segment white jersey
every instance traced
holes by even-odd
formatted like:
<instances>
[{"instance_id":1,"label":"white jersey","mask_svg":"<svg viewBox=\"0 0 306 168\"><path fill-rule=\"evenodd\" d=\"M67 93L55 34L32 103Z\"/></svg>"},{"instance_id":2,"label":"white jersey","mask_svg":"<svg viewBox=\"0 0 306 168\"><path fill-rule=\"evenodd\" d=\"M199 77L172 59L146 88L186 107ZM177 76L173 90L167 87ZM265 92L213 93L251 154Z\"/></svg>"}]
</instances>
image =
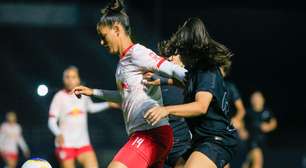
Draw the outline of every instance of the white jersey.
<instances>
[{"instance_id":1,"label":"white jersey","mask_svg":"<svg viewBox=\"0 0 306 168\"><path fill-rule=\"evenodd\" d=\"M68 147L77 148L85 146L90 144L88 129L87 120L87 112L98 112L106 109L110 106L106 102L102 103L93 103L91 99L86 96L82 96L80 99L64 90L60 90L62 91L57 92L54 97L51 103L49 111L49 127L55 136L61 134L64 136L64 143L63 147ZM57 146L59 144L54 144Z\"/></svg>"},{"instance_id":2,"label":"white jersey","mask_svg":"<svg viewBox=\"0 0 306 168\"><path fill-rule=\"evenodd\" d=\"M143 84L143 73L150 71L157 71L168 75L175 76L174 72L172 70L176 70L177 74L181 75L180 80L184 77L186 70L174 64L170 63L161 57L157 56L153 51L139 44L135 44L126 49L120 57L116 72L116 79L117 87L121 96L123 114L127 132L129 135L134 132L137 131L147 130L169 124L167 118L161 120L160 122L153 126L147 123L144 118L145 113L150 109L155 106L162 105L162 97L161 90L159 86L150 86L148 87ZM171 69L163 68L163 71L161 67L165 65Z\"/></svg>"},{"instance_id":3,"label":"white jersey","mask_svg":"<svg viewBox=\"0 0 306 168\"><path fill-rule=\"evenodd\" d=\"M0 151L6 153L11 153L18 154L18 147L19 145L23 152L27 151L28 149L27 145L24 140L22 134L22 130L19 124L11 124L6 122L2 124L0 130Z\"/></svg>"}]
</instances>

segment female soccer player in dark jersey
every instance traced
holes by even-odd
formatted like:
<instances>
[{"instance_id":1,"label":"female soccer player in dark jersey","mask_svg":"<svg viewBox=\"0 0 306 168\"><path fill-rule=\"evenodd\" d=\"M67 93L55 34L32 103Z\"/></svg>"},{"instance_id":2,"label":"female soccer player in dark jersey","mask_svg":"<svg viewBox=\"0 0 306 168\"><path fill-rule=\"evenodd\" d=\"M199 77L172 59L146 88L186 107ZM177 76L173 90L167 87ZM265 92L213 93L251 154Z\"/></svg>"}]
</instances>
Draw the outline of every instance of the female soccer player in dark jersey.
<instances>
[{"instance_id":1,"label":"female soccer player in dark jersey","mask_svg":"<svg viewBox=\"0 0 306 168\"><path fill-rule=\"evenodd\" d=\"M239 92L235 84L227 80L225 80L226 85L228 89L229 94L230 110L230 117L234 126L238 129L242 127L244 127L243 119L245 115L245 109Z\"/></svg>"},{"instance_id":2,"label":"female soccer player in dark jersey","mask_svg":"<svg viewBox=\"0 0 306 168\"><path fill-rule=\"evenodd\" d=\"M239 153L238 151L234 158L231 162L231 167L242 167L243 162L245 161L247 150L246 140L248 137L248 133L245 127L244 121L245 111L245 110L242 99L238 90L234 83L231 82L227 80L225 81L229 94L230 115L231 121L232 123L237 130L240 138L239 140L238 147Z\"/></svg>"},{"instance_id":3,"label":"female soccer player in dark jersey","mask_svg":"<svg viewBox=\"0 0 306 168\"><path fill-rule=\"evenodd\" d=\"M245 119L246 127L249 133L249 137L248 141L249 147L249 152L248 157L243 167L244 168L262 168L263 166L263 151L262 151L264 143L265 136L264 135L276 129L277 125L277 121L272 112L265 107L265 99L263 95L260 91L255 91L251 96L251 108L247 109L247 111Z\"/></svg>"},{"instance_id":4,"label":"female soccer player in dark jersey","mask_svg":"<svg viewBox=\"0 0 306 168\"><path fill-rule=\"evenodd\" d=\"M187 70L188 70L185 89L185 104L179 105L160 107L156 107L150 110L145 116L147 121L154 124L169 114L180 117L185 117L189 127L193 135L192 140L191 147L188 158L185 165L186 168L201 168L205 167L210 168L223 168L231 160L236 149L238 135L234 127L230 124L228 104L228 93L223 78L221 67L230 63L231 54L226 47L212 39L207 32L203 22L197 18L192 18L187 20L183 26L179 29L165 45L171 51L175 54L179 54Z\"/></svg>"},{"instance_id":5,"label":"female soccer player in dark jersey","mask_svg":"<svg viewBox=\"0 0 306 168\"><path fill-rule=\"evenodd\" d=\"M234 126L238 131L240 138L240 139L245 140L247 137L248 136L245 127L244 123L245 109L242 99L238 90L236 86L233 82L230 82L227 78L229 74L231 64L227 64L229 65L222 66L223 77L225 78L225 83L228 91L229 101L229 115L231 119L231 121Z\"/></svg>"}]
</instances>

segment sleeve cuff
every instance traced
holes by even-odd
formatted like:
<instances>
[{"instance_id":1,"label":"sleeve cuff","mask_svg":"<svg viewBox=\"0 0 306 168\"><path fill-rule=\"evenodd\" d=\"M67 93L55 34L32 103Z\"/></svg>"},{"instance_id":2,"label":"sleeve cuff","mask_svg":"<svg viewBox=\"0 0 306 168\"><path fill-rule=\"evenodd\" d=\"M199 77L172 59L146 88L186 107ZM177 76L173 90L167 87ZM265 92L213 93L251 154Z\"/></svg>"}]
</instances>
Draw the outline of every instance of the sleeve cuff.
<instances>
[{"instance_id":1,"label":"sleeve cuff","mask_svg":"<svg viewBox=\"0 0 306 168\"><path fill-rule=\"evenodd\" d=\"M102 96L103 94L103 92L101 90L97 89L93 89L93 96Z\"/></svg>"}]
</instances>

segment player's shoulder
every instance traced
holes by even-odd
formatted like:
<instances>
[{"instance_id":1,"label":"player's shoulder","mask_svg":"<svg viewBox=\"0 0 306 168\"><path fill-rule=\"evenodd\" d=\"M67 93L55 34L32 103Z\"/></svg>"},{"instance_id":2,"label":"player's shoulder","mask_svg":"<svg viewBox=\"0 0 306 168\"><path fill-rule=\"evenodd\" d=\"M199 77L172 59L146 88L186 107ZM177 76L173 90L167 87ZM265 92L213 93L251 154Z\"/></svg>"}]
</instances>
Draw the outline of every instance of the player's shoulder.
<instances>
[{"instance_id":1,"label":"player's shoulder","mask_svg":"<svg viewBox=\"0 0 306 168\"><path fill-rule=\"evenodd\" d=\"M227 87L230 88L234 88L235 86L235 85L232 81L226 80L224 81Z\"/></svg>"},{"instance_id":2,"label":"player's shoulder","mask_svg":"<svg viewBox=\"0 0 306 168\"><path fill-rule=\"evenodd\" d=\"M22 130L22 128L20 124L18 123L16 123L15 126L18 130Z\"/></svg>"},{"instance_id":3,"label":"player's shoulder","mask_svg":"<svg viewBox=\"0 0 306 168\"><path fill-rule=\"evenodd\" d=\"M1 122L0 128L3 129L7 127L8 125L8 123L7 122L3 122L2 124Z\"/></svg>"},{"instance_id":4,"label":"player's shoulder","mask_svg":"<svg viewBox=\"0 0 306 168\"><path fill-rule=\"evenodd\" d=\"M136 57L140 55L149 54L155 54L155 52L154 52L150 49L146 47L143 45L137 43L136 45L135 43L131 50L130 54L135 57Z\"/></svg>"},{"instance_id":5,"label":"player's shoulder","mask_svg":"<svg viewBox=\"0 0 306 168\"><path fill-rule=\"evenodd\" d=\"M54 98L59 98L64 96L70 93L67 92L69 91L64 90L66 89L62 89L58 91L54 94Z\"/></svg>"},{"instance_id":6,"label":"player's shoulder","mask_svg":"<svg viewBox=\"0 0 306 168\"><path fill-rule=\"evenodd\" d=\"M196 75L199 81L203 81L202 80L209 82L207 81L213 81L215 82L218 78L218 73L216 69L214 68L210 69L202 70L197 70Z\"/></svg>"},{"instance_id":7,"label":"player's shoulder","mask_svg":"<svg viewBox=\"0 0 306 168\"><path fill-rule=\"evenodd\" d=\"M266 107L265 107L263 111L264 114L265 112L265 115L272 115L274 113L270 110L272 109L270 109Z\"/></svg>"}]
</instances>

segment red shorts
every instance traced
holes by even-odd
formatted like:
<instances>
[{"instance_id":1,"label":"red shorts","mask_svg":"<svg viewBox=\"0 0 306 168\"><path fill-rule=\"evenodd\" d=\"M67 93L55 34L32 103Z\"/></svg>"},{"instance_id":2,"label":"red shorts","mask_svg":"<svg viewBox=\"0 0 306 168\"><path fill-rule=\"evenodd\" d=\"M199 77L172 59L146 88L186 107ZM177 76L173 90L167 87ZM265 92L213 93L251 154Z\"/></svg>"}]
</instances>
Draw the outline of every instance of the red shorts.
<instances>
[{"instance_id":1,"label":"red shorts","mask_svg":"<svg viewBox=\"0 0 306 168\"><path fill-rule=\"evenodd\" d=\"M79 156L79 155L84 153L86 152L93 151L93 149L91 145L86 145L88 146L84 146L79 148L63 147L57 147L55 151L55 153L57 157L60 161L71 160L69 159L74 159Z\"/></svg>"},{"instance_id":2,"label":"red shorts","mask_svg":"<svg viewBox=\"0 0 306 168\"><path fill-rule=\"evenodd\" d=\"M1 157L5 160L18 160L18 153L8 152L1 152Z\"/></svg>"},{"instance_id":3,"label":"red shorts","mask_svg":"<svg viewBox=\"0 0 306 168\"><path fill-rule=\"evenodd\" d=\"M131 135L128 141L120 150L116 155L112 161L117 161L123 164L129 168L163 168L164 163L167 157L167 156L171 149L173 144L173 130L168 124L167 126L163 126L149 130L136 132Z\"/></svg>"}]
</instances>

